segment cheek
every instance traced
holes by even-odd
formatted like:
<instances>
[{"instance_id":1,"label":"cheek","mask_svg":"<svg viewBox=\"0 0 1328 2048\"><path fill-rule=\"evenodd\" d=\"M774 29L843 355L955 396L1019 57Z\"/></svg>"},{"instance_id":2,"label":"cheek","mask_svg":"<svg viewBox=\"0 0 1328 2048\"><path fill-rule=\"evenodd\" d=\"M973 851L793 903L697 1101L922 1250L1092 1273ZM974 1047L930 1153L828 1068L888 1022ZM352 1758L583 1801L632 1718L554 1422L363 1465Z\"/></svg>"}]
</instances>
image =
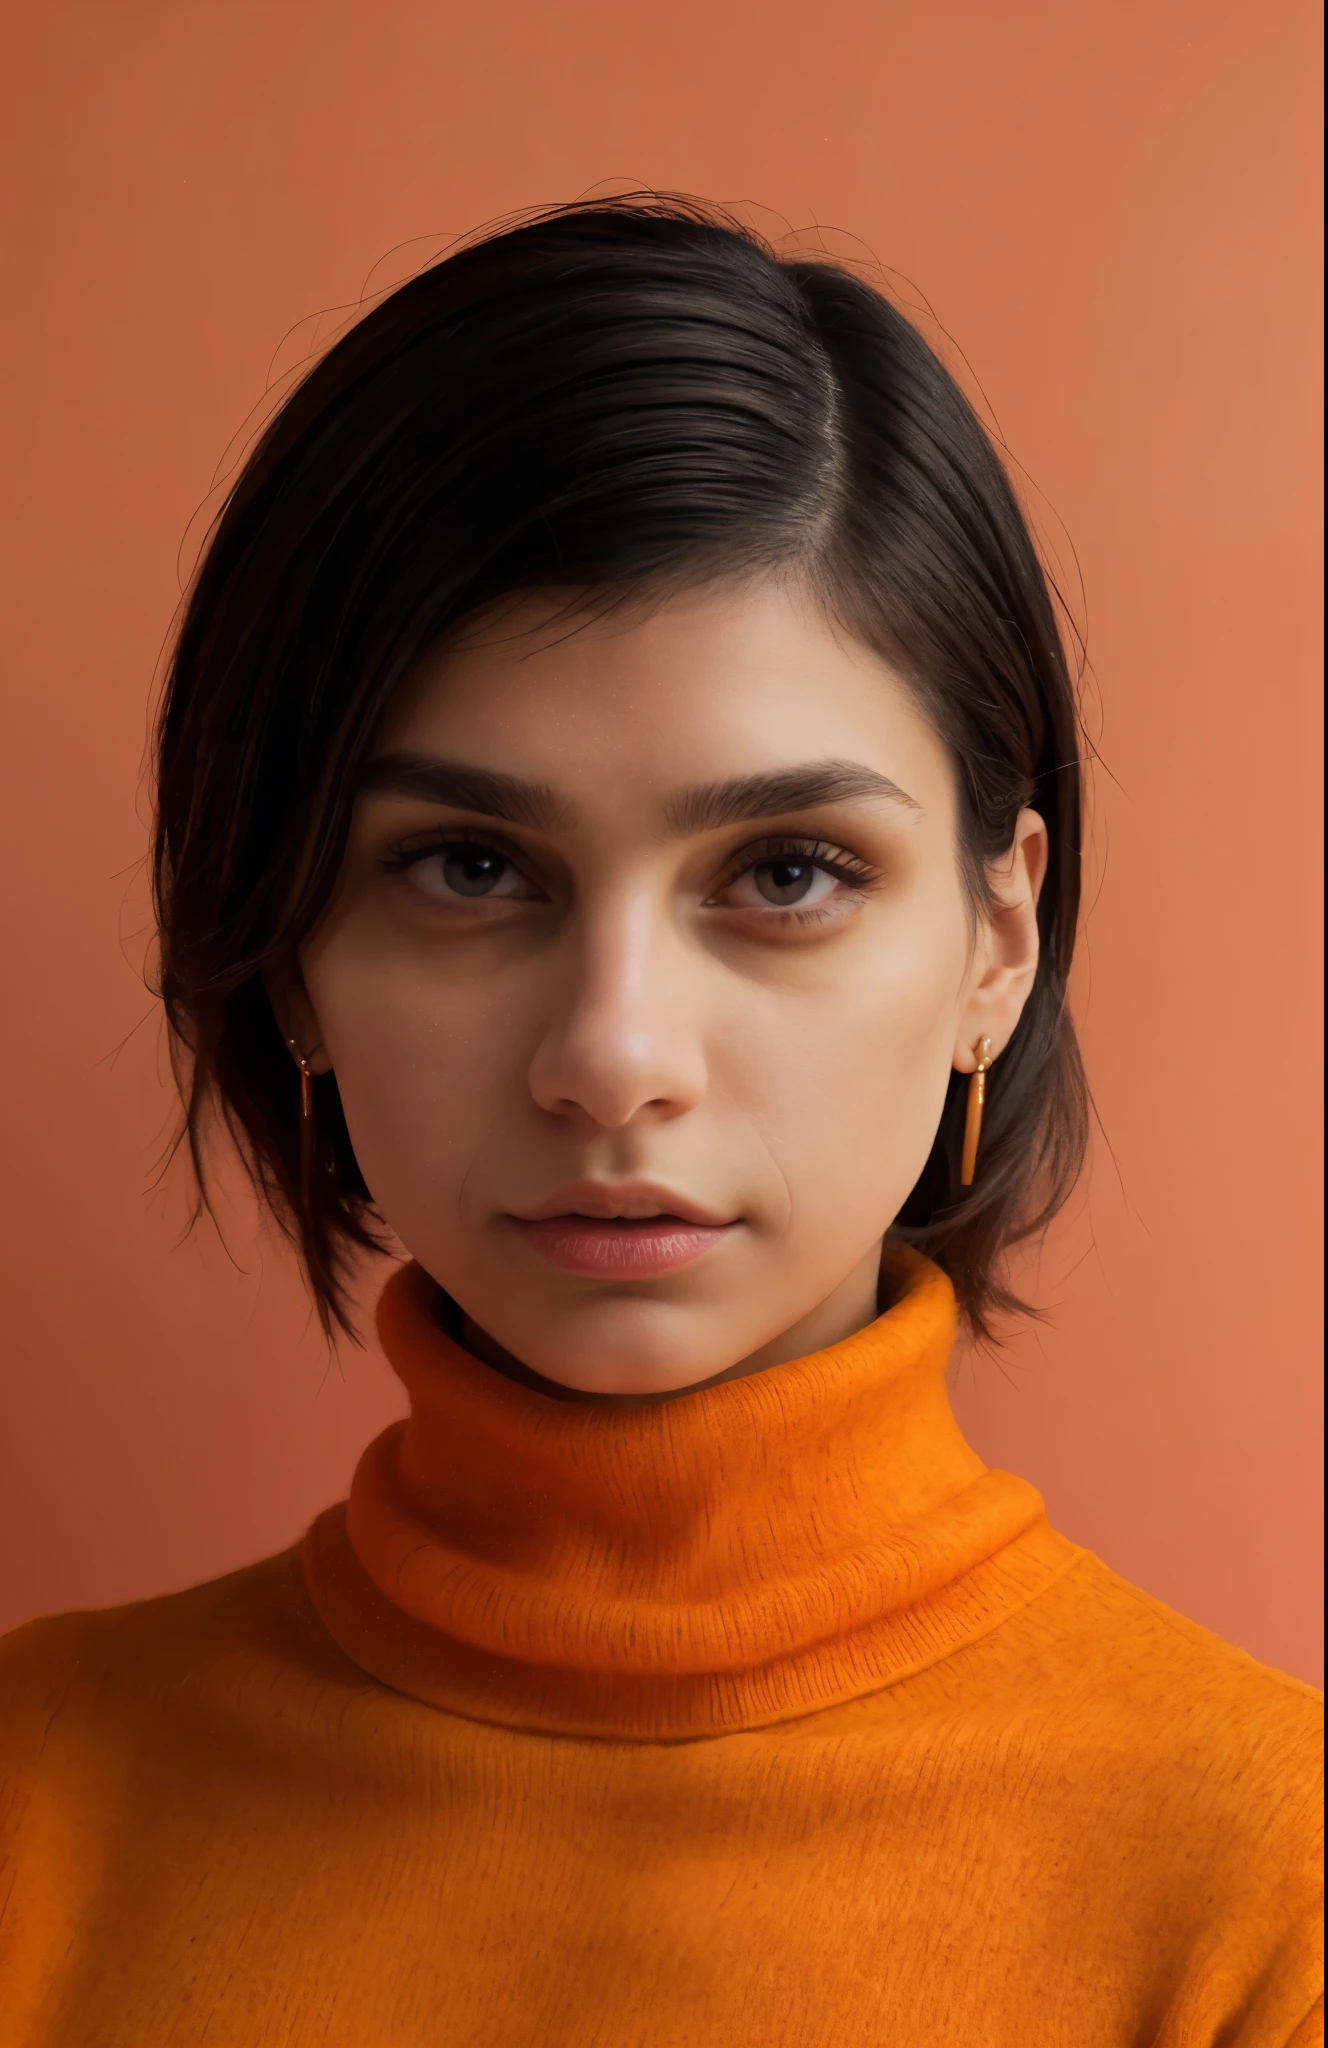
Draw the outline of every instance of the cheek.
<instances>
[{"instance_id":1,"label":"cheek","mask_svg":"<svg viewBox=\"0 0 1328 2048\"><path fill-rule=\"evenodd\" d=\"M832 1234L847 1210L886 1227L916 1181L933 1144L949 1080L967 954L961 924L960 937L938 947L935 925L911 935L894 932L888 945L865 946L851 971L815 993L768 1005L763 1014L734 1018L724 1058L732 1083L786 1183L802 1227L819 1214Z\"/></svg>"},{"instance_id":2,"label":"cheek","mask_svg":"<svg viewBox=\"0 0 1328 2048\"><path fill-rule=\"evenodd\" d=\"M414 961L365 957L353 947L329 943L304 962L304 976L336 1078L349 1131L362 1173L378 1207L400 1231L417 1202L435 1206L439 1197L458 1186L483 1136L522 1083L522 1049L514 1009L481 980L442 983Z\"/></svg>"}]
</instances>

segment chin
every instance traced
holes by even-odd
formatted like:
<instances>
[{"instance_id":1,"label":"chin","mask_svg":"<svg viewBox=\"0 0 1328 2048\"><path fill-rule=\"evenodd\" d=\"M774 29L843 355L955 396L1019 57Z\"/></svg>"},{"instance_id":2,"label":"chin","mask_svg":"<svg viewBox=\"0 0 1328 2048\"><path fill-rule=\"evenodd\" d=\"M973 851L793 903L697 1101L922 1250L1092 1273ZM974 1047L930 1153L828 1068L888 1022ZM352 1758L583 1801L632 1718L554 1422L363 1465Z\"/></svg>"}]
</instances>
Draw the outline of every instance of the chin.
<instances>
[{"instance_id":1,"label":"chin","mask_svg":"<svg viewBox=\"0 0 1328 2048\"><path fill-rule=\"evenodd\" d=\"M528 1334L515 1332L498 1338L529 1370L577 1392L610 1396L657 1396L686 1390L727 1370L761 1342L759 1334L748 1343L745 1336L717 1326L715 1319L679 1305L647 1300L602 1298L575 1309L552 1313Z\"/></svg>"}]
</instances>

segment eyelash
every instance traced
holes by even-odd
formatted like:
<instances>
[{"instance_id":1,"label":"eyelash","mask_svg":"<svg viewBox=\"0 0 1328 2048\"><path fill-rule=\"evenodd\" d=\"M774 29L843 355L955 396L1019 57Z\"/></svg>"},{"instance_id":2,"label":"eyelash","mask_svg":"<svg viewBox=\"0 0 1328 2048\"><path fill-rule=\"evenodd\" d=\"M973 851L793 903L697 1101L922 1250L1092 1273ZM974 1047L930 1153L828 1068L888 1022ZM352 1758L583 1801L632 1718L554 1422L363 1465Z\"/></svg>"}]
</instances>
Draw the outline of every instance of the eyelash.
<instances>
[{"instance_id":1,"label":"eyelash","mask_svg":"<svg viewBox=\"0 0 1328 2048\"><path fill-rule=\"evenodd\" d=\"M752 869L773 861L798 859L808 861L853 889L867 887L879 879L879 871L867 863L826 841L781 836L769 838L758 845L743 848L719 885L720 889L728 887Z\"/></svg>"},{"instance_id":2,"label":"eyelash","mask_svg":"<svg viewBox=\"0 0 1328 2048\"><path fill-rule=\"evenodd\" d=\"M498 853L518 867L521 865L514 852L503 840L501 835L469 827L436 828L423 838L416 836L399 842L388 849L382 863L385 872L398 874L441 851L461 845L477 845Z\"/></svg>"},{"instance_id":3,"label":"eyelash","mask_svg":"<svg viewBox=\"0 0 1328 2048\"><path fill-rule=\"evenodd\" d=\"M879 869L825 840L778 836L741 849L713 894L718 894L754 868L783 859L806 860L854 890L868 887L879 880ZM438 828L425 838L408 839L389 848L382 864L385 872L398 874L445 849L461 845L477 845L494 850L525 872L514 852L498 834L471 827Z\"/></svg>"}]
</instances>

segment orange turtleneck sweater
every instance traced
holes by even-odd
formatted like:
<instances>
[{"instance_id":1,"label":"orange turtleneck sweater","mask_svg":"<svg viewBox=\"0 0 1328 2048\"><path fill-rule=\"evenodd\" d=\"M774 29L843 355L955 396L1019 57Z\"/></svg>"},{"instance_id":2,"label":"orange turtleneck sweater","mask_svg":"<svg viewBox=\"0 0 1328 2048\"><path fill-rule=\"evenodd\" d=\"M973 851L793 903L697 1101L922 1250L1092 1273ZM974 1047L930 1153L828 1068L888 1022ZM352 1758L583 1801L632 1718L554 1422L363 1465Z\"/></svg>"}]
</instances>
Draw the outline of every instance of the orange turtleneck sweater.
<instances>
[{"instance_id":1,"label":"orange turtleneck sweater","mask_svg":"<svg viewBox=\"0 0 1328 2048\"><path fill-rule=\"evenodd\" d=\"M1053 1533L1030 1486L982 1467L958 1436L944 1395L952 1299L936 1269L905 1255L897 1305L847 1342L799 1361L654 1406L556 1401L492 1372L442 1334L434 1288L415 1267L390 1281L379 1316L384 1344L411 1395L411 1415L366 1452L347 1503L317 1520L301 1548L182 1595L30 1624L0 1650L0 2043L46 2048L854 2048L1281 2048L1323 2039L1316 1868L1318 1697L1180 1619Z\"/></svg>"}]
</instances>

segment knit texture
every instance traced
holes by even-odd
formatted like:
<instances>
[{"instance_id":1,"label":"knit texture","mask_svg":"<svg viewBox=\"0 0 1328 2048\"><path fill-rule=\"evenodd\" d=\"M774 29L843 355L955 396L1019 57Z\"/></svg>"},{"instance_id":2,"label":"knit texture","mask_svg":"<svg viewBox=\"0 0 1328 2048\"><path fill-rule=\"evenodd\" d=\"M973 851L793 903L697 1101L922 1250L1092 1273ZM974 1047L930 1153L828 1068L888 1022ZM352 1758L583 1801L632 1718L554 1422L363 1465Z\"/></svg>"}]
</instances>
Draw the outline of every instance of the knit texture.
<instances>
[{"instance_id":1,"label":"knit texture","mask_svg":"<svg viewBox=\"0 0 1328 2048\"><path fill-rule=\"evenodd\" d=\"M0 2042L20 2048L436 2048L1257 2048L1322 2041L1317 1695L1183 1621L1050 1531L1033 1488L982 1468L957 1432L944 1393L954 1305L937 1270L902 1254L893 1308L845 1345L654 1407L554 1401L485 1368L443 1335L425 1276L409 1268L388 1284L379 1325L413 1412L365 1453L346 1507L319 1518L301 1548L179 1596L30 1624L0 1645Z\"/></svg>"}]
</instances>

